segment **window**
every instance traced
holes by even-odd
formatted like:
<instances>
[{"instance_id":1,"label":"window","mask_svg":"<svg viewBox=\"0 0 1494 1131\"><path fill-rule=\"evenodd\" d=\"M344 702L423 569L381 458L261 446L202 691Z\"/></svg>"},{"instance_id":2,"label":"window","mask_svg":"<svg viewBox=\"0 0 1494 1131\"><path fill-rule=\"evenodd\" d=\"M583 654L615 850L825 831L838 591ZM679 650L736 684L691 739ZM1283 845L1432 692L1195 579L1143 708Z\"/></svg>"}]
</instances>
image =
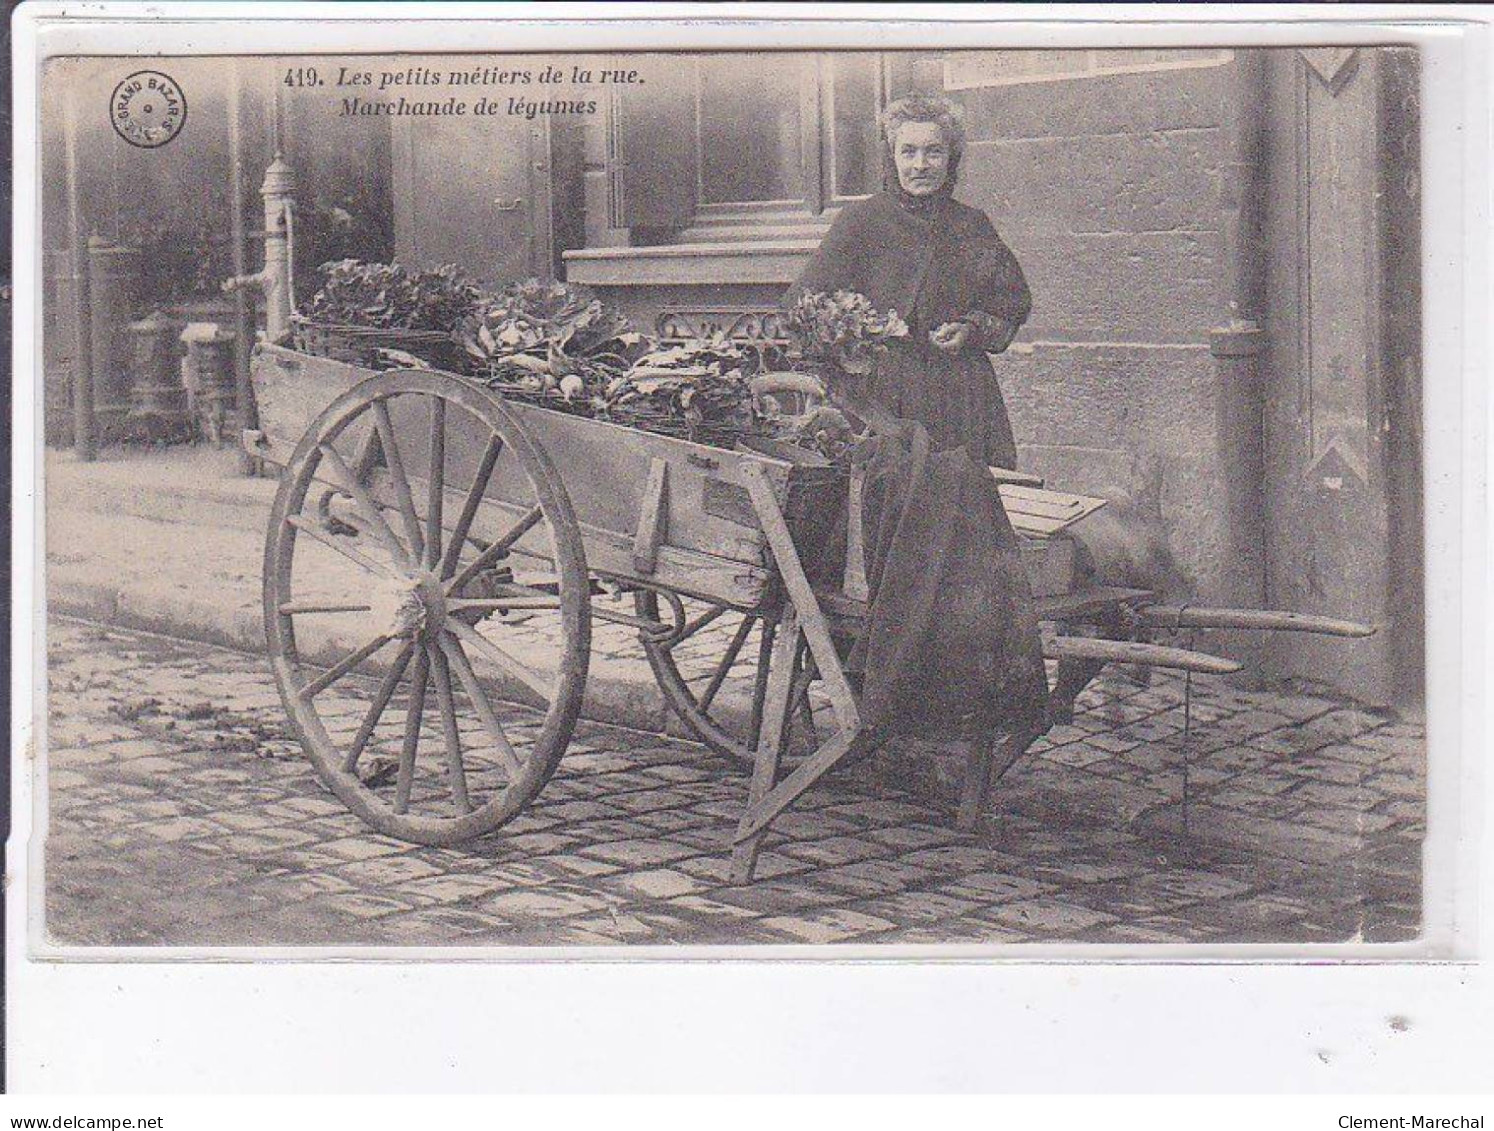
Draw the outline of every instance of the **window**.
<instances>
[{"instance_id":1,"label":"window","mask_svg":"<svg viewBox=\"0 0 1494 1131\"><path fill-rule=\"evenodd\" d=\"M876 142L876 119L884 100L883 59L876 54L841 54L833 56L770 56L745 68L738 57L710 57L697 61L697 133L701 179L699 200L702 205L775 203L818 211L825 203L866 195L877 190L880 172Z\"/></svg>"},{"instance_id":2,"label":"window","mask_svg":"<svg viewBox=\"0 0 1494 1131\"><path fill-rule=\"evenodd\" d=\"M652 232L655 239L675 239L680 231L716 224L748 214L781 214L785 219L815 217L841 202L875 192L881 175L876 121L892 87L894 66L881 53L851 52L832 55L807 53L703 55L682 62L675 89L666 91L655 82L645 97L620 102L613 157L619 177L618 226Z\"/></svg>"},{"instance_id":3,"label":"window","mask_svg":"<svg viewBox=\"0 0 1494 1131\"><path fill-rule=\"evenodd\" d=\"M616 91L604 127L605 224L598 213L588 213L587 246L562 253L568 279L597 286L750 284L779 286L793 280L842 204L878 191L882 173L877 118L886 103L908 89L912 53L834 52L684 54L650 69L646 83Z\"/></svg>"},{"instance_id":4,"label":"window","mask_svg":"<svg viewBox=\"0 0 1494 1131\"><path fill-rule=\"evenodd\" d=\"M738 60L712 59L698 62L696 128L700 157L700 203L709 205L742 202L790 202L804 199L806 170L802 158L805 130L802 108L804 68L800 60L791 56L765 59L746 67Z\"/></svg>"}]
</instances>

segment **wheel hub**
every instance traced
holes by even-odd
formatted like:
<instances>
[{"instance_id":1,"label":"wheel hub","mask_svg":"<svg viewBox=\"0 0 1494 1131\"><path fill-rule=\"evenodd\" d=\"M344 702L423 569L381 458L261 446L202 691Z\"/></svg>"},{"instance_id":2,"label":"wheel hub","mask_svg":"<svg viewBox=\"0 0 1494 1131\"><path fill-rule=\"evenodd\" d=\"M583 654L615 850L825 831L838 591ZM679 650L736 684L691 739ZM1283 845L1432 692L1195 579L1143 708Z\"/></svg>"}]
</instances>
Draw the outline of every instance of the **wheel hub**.
<instances>
[{"instance_id":1,"label":"wheel hub","mask_svg":"<svg viewBox=\"0 0 1494 1131\"><path fill-rule=\"evenodd\" d=\"M446 597L439 578L432 572L423 570L393 579L371 598L376 617L386 626L385 631L389 636L436 640L444 627L447 618Z\"/></svg>"}]
</instances>

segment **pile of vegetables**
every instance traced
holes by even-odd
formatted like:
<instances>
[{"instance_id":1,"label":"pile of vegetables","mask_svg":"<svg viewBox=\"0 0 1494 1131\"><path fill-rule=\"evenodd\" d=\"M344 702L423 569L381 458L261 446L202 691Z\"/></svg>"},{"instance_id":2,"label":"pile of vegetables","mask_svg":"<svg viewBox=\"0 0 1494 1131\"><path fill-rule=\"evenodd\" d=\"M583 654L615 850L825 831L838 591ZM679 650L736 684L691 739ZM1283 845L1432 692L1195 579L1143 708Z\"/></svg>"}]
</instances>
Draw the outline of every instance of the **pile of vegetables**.
<instances>
[{"instance_id":1,"label":"pile of vegetables","mask_svg":"<svg viewBox=\"0 0 1494 1131\"><path fill-rule=\"evenodd\" d=\"M609 386L603 417L649 431L682 435L705 442L720 443L737 436L763 432L763 422L755 409L747 376L749 360L747 353L720 333L712 337L646 353Z\"/></svg>"},{"instance_id":2,"label":"pile of vegetables","mask_svg":"<svg viewBox=\"0 0 1494 1131\"><path fill-rule=\"evenodd\" d=\"M342 327L445 332L468 374L511 396L566 412L727 447L743 436L773 436L815 446L834 458L844 456L848 430L823 417L806 429L806 420L776 416L755 401L749 379L761 368L761 357L721 334L667 346L633 329L624 317L578 285L529 279L490 293L465 281L453 267L415 273L396 265L343 260L322 266L322 285L301 316L308 321ZM786 320L806 360L866 373L887 341L909 333L896 313L879 315L864 296L844 291L832 295L804 294ZM379 349L380 359L390 364L426 364L415 352Z\"/></svg>"},{"instance_id":3,"label":"pile of vegetables","mask_svg":"<svg viewBox=\"0 0 1494 1131\"><path fill-rule=\"evenodd\" d=\"M651 346L643 335L631 329L625 318L580 287L531 279L511 285L478 305L457 329L473 374L515 393L535 395L556 394L575 411L598 408L613 380Z\"/></svg>"},{"instance_id":4,"label":"pile of vegetables","mask_svg":"<svg viewBox=\"0 0 1494 1131\"><path fill-rule=\"evenodd\" d=\"M469 315L481 300L481 290L464 280L453 265L433 270L413 272L397 264L366 263L353 258L326 263L319 269L320 285L309 304L299 314L314 323L377 329L428 331L446 331Z\"/></svg>"}]
</instances>

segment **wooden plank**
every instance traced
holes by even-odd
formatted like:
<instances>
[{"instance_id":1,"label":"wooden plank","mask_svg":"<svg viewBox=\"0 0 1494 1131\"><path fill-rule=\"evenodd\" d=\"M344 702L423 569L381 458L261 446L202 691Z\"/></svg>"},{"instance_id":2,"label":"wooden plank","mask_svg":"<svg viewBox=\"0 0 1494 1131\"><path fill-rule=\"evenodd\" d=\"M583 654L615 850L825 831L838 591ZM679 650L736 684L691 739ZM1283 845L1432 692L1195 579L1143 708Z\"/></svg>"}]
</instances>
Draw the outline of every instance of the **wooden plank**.
<instances>
[{"instance_id":1,"label":"wooden plank","mask_svg":"<svg viewBox=\"0 0 1494 1131\"><path fill-rule=\"evenodd\" d=\"M745 487L744 470L752 466L762 469L779 509L787 507L792 465L759 453L731 451L510 401L509 406L553 460L568 490L578 521L631 536L635 531L654 459L664 459L669 465L670 519L667 544L751 564L766 564L766 544L762 531L750 517L707 505L707 485ZM501 465L489 495L505 495Z\"/></svg>"},{"instance_id":2,"label":"wooden plank","mask_svg":"<svg viewBox=\"0 0 1494 1131\"><path fill-rule=\"evenodd\" d=\"M840 729L786 778L766 795L749 807L734 837L734 842L739 844L765 830L773 820L844 757L866 740L864 733L859 730Z\"/></svg>"},{"instance_id":3,"label":"wooden plank","mask_svg":"<svg viewBox=\"0 0 1494 1131\"><path fill-rule=\"evenodd\" d=\"M993 752L990 744L977 741L971 744L966 753L965 775L956 816L956 828L965 832L974 831L987 796L989 779L993 760Z\"/></svg>"},{"instance_id":4,"label":"wooden plank","mask_svg":"<svg viewBox=\"0 0 1494 1131\"><path fill-rule=\"evenodd\" d=\"M1014 529L1018 534L1031 537L1047 537L1061 532L1073 523L1064 520L1009 512L1008 516Z\"/></svg>"},{"instance_id":5,"label":"wooden plank","mask_svg":"<svg viewBox=\"0 0 1494 1131\"><path fill-rule=\"evenodd\" d=\"M786 508L795 468L791 462L751 450L733 451L505 400L558 468L582 524L629 537L634 536L653 459L662 458L670 464L671 517L668 544L748 565L767 565L765 536L748 513L705 504L708 484L718 497L724 488L745 488L744 468L761 468L780 510ZM254 362L255 389L262 406L261 430L266 442L254 452L265 458L282 447L293 449L311 420L341 393L374 374L369 370L272 346L260 346ZM488 441L479 422L455 413L448 442L449 482L471 481ZM428 426L411 418L416 405L390 404L407 470L428 465ZM529 497L518 463L504 458L495 470L488 494L495 498ZM362 421L347 434L356 440ZM827 483L826 491L841 489Z\"/></svg>"},{"instance_id":6,"label":"wooden plank","mask_svg":"<svg viewBox=\"0 0 1494 1131\"><path fill-rule=\"evenodd\" d=\"M1061 636L1044 642L1044 656L1048 659L1096 660L1108 663L1141 664L1209 674L1230 674L1241 670L1242 663L1190 650L1130 641L1068 636Z\"/></svg>"},{"instance_id":7,"label":"wooden plank","mask_svg":"<svg viewBox=\"0 0 1494 1131\"><path fill-rule=\"evenodd\" d=\"M1003 498L1004 505L1009 514L1020 514L1068 520L1072 520L1076 515L1082 514L1083 507L1074 502L1055 502L1040 500Z\"/></svg>"},{"instance_id":8,"label":"wooden plank","mask_svg":"<svg viewBox=\"0 0 1494 1131\"><path fill-rule=\"evenodd\" d=\"M1012 483L1001 483L998 487L1004 506L1013 525L1020 532L1043 536L1056 533L1107 505L1108 500Z\"/></svg>"},{"instance_id":9,"label":"wooden plank","mask_svg":"<svg viewBox=\"0 0 1494 1131\"><path fill-rule=\"evenodd\" d=\"M854 600L865 601L869 599L869 588L865 557L865 543L862 508L864 500L865 466L858 464L852 468L849 485L848 525L846 555L846 562L843 575L843 588L846 596Z\"/></svg>"},{"instance_id":10,"label":"wooden plank","mask_svg":"<svg viewBox=\"0 0 1494 1131\"><path fill-rule=\"evenodd\" d=\"M659 550L667 535L669 512L669 462L661 456L655 456L651 461L649 473L634 539L633 564L636 571L644 575L652 575L656 568Z\"/></svg>"},{"instance_id":11,"label":"wooden plank","mask_svg":"<svg viewBox=\"0 0 1494 1131\"><path fill-rule=\"evenodd\" d=\"M1377 630L1372 626L1340 619L1297 613L1291 611L1156 605L1139 611L1143 622L1149 626L1166 629L1200 628L1238 629L1264 631L1294 631L1349 638L1362 638L1372 635Z\"/></svg>"},{"instance_id":12,"label":"wooden plank","mask_svg":"<svg viewBox=\"0 0 1494 1131\"><path fill-rule=\"evenodd\" d=\"M1035 601L1035 612L1039 620L1052 621L1075 621L1100 613L1110 613L1123 604L1135 605L1149 601L1152 597L1151 591L1114 587L1095 587L1089 589Z\"/></svg>"},{"instance_id":13,"label":"wooden plank","mask_svg":"<svg viewBox=\"0 0 1494 1131\"><path fill-rule=\"evenodd\" d=\"M645 579L635 571L633 559L634 536L580 523L589 571L663 585L685 595L745 610L760 609L772 576L770 566L745 564L665 544L660 546L654 572ZM471 528L473 537L489 540L508 530L530 510L524 504L486 497L478 504ZM520 538L513 553L537 561L550 561L549 531L543 525ZM384 468L373 472L370 489L377 501L391 508L395 505L394 492ZM447 513L457 510L465 499L465 491L447 487ZM422 522L425 514L417 507Z\"/></svg>"},{"instance_id":14,"label":"wooden plank","mask_svg":"<svg viewBox=\"0 0 1494 1131\"><path fill-rule=\"evenodd\" d=\"M292 450L312 421L337 397L372 375L369 371L329 359L315 358L276 346L259 344L251 360L251 376L259 418L259 427L269 438L285 442ZM360 431L373 425L371 421L355 427ZM353 433L355 444L359 437Z\"/></svg>"},{"instance_id":15,"label":"wooden plank","mask_svg":"<svg viewBox=\"0 0 1494 1131\"><path fill-rule=\"evenodd\" d=\"M1076 621L1101 613L1111 612L1121 605L1137 605L1149 602L1153 595L1150 591L1115 587L1095 587L1034 600L1034 612L1039 620L1054 622ZM843 593L820 590L816 594L822 608L829 617L853 627L866 619L869 610L867 604Z\"/></svg>"},{"instance_id":16,"label":"wooden plank","mask_svg":"<svg viewBox=\"0 0 1494 1131\"><path fill-rule=\"evenodd\" d=\"M1107 505L1108 499L1057 490L1050 488L1016 484L1002 484L999 488L1004 500L1009 499L1018 504L1026 503L1036 505L1061 506L1072 509L1081 509L1090 513Z\"/></svg>"},{"instance_id":17,"label":"wooden plank","mask_svg":"<svg viewBox=\"0 0 1494 1131\"><path fill-rule=\"evenodd\" d=\"M790 532L773 496L768 478L763 470L748 467L746 480L779 572L820 669L821 676L839 725L844 729L854 731L859 727L859 712L830 633L829 625L805 574Z\"/></svg>"},{"instance_id":18,"label":"wooden plank","mask_svg":"<svg viewBox=\"0 0 1494 1131\"><path fill-rule=\"evenodd\" d=\"M1036 487L1043 487L1045 481L1042 477L1035 475L1010 469L992 466L987 468L992 477L999 483L1005 483Z\"/></svg>"}]
</instances>

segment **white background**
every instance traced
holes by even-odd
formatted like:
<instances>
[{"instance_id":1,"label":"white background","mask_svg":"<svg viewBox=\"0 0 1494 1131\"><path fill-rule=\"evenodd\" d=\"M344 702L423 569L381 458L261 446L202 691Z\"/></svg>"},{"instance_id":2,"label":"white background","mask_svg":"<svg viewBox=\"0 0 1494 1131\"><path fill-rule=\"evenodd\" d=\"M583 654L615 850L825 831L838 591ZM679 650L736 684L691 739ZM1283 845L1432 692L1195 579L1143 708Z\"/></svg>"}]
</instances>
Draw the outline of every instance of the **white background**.
<instances>
[{"instance_id":1,"label":"white background","mask_svg":"<svg viewBox=\"0 0 1494 1131\"><path fill-rule=\"evenodd\" d=\"M290 962L247 953L208 963L34 961L40 835L27 759L31 711L41 703L38 370L33 349L39 257L34 236L37 24L62 5L23 7L16 29L16 307L14 667L15 829L7 856L9 1078L15 1092L654 1090L1381 1091L1487 1089L1494 1057L1488 944L1477 920L1492 903L1484 769L1487 418L1489 29L1480 10L1414 8L1419 29L1368 26L1396 12L1353 8L917 8L927 27L853 21L891 10L811 7L708 9L709 20L669 26L475 24L473 10L378 8L269 6L274 21L225 25L250 13L248 5L67 5L65 11L96 22L45 39L45 49L150 55L189 52L623 49L647 46L1161 46L1188 43L1418 42L1424 50L1428 520L1431 773L1428 912L1452 961L1395 964L1304 959L1272 965L1233 961L1128 965L1070 962L667 962ZM621 18L625 6L524 5L526 16ZM749 26L751 12L810 21L796 26ZM648 16L702 14L682 6L650 5ZM422 23L391 26L397 15L419 15ZM1052 21L1120 19L1121 26ZM1177 20L1236 20L1209 28Z\"/></svg>"}]
</instances>

